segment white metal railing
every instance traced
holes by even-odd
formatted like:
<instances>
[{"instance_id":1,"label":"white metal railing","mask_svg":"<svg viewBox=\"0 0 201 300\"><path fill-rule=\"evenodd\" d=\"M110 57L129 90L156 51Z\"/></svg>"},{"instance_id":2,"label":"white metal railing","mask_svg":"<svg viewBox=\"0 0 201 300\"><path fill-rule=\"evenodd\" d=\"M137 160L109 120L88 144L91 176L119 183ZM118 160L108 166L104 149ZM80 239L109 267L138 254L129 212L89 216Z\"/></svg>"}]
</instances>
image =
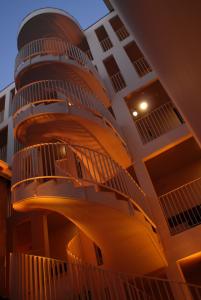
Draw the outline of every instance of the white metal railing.
<instances>
[{"instance_id":1,"label":"white metal railing","mask_svg":"<svg viewBox=\"0 0 201 300\"><path fill-rule=\"evenodd\" d=\"M172 102L168 102L164 104L153 110L149 113L142 117L134 121L142 141L144 145L145 144L155 139L169 131L179 126L184 123L184 122L180 114Z\"/></svg>"},{"instance_id":2,"label":"white metal railing","mask_svg":"<svg viewBox=\"0 0 201 300\"><path fill-rule=\"evenodd\" d=\"M100 41L101 46L104 52L105 51L106 51L113 47L113 45L109 37L108 37L104 38L104 39Z\"/></svg>"},{"instance_id":3,"label":"white metal railing","mask_svg":"<svg viewBox=\"0 0 201 300\"><path fill-rule=\"evenodd\" d=\"M186 230L193 227L201 224L201 177L194 180L159 197L160 203L170 231L172 235Z\"/></svg>"},{"instance_id":4,"label":"white metal railing","mask_svg":"<svg viewBox=\"0 0 201 300\"><path fill-rule=\"evenodd\" d=\"M123 26L121 27L117 30L115 32L119 39L121 41L125 39L129 36L129 34L126 28L124 27L126 26Z\"/></svg>"},{"instance_id":5,"label":"white metal railing","mask_svg":"<svg viewBox=\"0 0 201 300\"><path fill-rule=\"evenodd\" d=\"M129 173L109 157L104 154L98 152L81 146L65 144L66 143L47 143L31 146L23 149L14 155L12 168L13 172L12 181L12 191L13 199L16 200L15 196L15 192L20 184L27 184L34 180L35 181L43 179L62 178L79 182L80 185L86 185L86 183L94 185L98 185L121 194L129 200L133 200L134 206L136 201L140 203L143 203L145 197L144 193L134 180Z\"/></svg>"},{"instance_id":6,"label":"white metal railing","mask_svg":"<svg viewBox=\"0 0 201 300\"><path fill-rule=\"evenodd\" d=\"M151 67L144 57L142 57L138 59L134 61L133 60L133 64L134 66L136 71L140 77L141 77L147 74L148 73L152 72L152 68Z\"/></svg>"},{"instance_id":7,"label":"white metal railing","mask_svg":"<svg viewBox=\"0 0 201 300\"><path fill-rule=\"evenodd\" d=\"M112 115L105 106L91 91L81 87L78 85L68 81L58 80L46 80L32 83L22 88L18 91L13 99L12 104L13 118L14 128L23 119L18 115L22 110L25 118L28 116L24 113L26 107L28 108L31 106L42 104L50 104L54 102L59 102L64 101L68 107L74 106L88 110L105 118L111 123L114 128L118 129L117 123ZM29 110L30 115L32 110Z\"/></svg>"},{"instance_id":8,"label":"white metal railing","mask_svg":"<svg viewBox=\"0 0 201 300\"><path fill-rule=\"evenodd\" d=\"M7 160L7 145L3 145L1 146L0 147L0 160L2 160L6 162Z\"/></svg>"},{"instance_id":9,"label":"white metal railing","mask_svg":"<svg viewBox=\"0 0 201 300\"><path fill-rule=\"evenodd\" d=\"M31 255L14 253L10 255L10 280L9 288L11 300L64 300L68 299L97 300L177 300L201 300L201 286L190 284L182 282L177 282L153 277L122 274L124 273L115 273L111 271L78 262L72 263L55 259Z\"/></svg>"},{"instance_id":10,"label":"white metal railing","mask_svg":"<svg viewBox=\"0 0 201 300\"><path fill-rule=\"evenodd\" d=\"M92 63L86 54L77 47L73 45L66 41L62 40L58 38L50 37L52 38L44 38L32 41L21 48L16 58L15 69L15 73L18 71L19 67L25 63L27 61L37 56L49 55L58 56L63 56L68 58L69 59L74 61L80 65L87 68L96 73L96 71Z\"/></svg>"},{"instance_id":11,"label":"white metal railing","mask_svg":"<svg viewBox=\"0 0 201 300\"><path fill-rule=\"evenodd\" d=\"M110 77L113 87L116 93L117 92L121 90L126 87L126 84L124 79L120 71L116 73L111 76Z\"/></svg>"}]
</instances>

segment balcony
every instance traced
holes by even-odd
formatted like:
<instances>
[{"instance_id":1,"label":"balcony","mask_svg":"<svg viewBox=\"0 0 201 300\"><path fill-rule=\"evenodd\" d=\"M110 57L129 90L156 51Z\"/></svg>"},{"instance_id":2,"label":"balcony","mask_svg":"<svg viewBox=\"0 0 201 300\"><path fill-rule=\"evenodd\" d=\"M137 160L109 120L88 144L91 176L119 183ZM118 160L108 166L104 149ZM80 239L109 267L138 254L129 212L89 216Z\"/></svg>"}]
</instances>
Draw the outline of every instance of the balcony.
<instances>
[{"instance_id":1,"label":"balcony","mask_svg":"<svg viewBox=\"0 0 201 300\"><path fill-rule=\"evenodd\" d=\"M58 57L59 59L63 58L63 59L72 61L80 66L84 67L90 70L91 72L96 73L96 71L88 56L77 47L73 45L66 41L56 38L44 38L42 39L35 40L29 43L22 47L18 54L16 58L15 69L15 76L22 69L27 62L31 63L31 61L33 58L51 55L51 56Z\"/></svg>"},{"instance_id":2,"label":"balcony","mask_svg":"<svg viewBox=\"0 0 201 300\"><path fill-rule=\"evenodd\" d=\"M141 138L143 144L146 144L150 142L164 134L180 126L180 125L184 124L184 121L172 102L168 102L164 104L153 110L149 113L142 117L134 121L137 128L139 134Z\"/></svg>"},{"instance_id":3,"label":"balcony","mask_svg":"<svg viewBox=\"0 0 201 300\"><path fill-rule=\"evenodd\" d=\"M108 37L104 38L104 39L100 41L101 46L104 52L105 52L113 47L113 45L109 37Z\"/></svg>"},{"instance_id":4,"label":"balcony","mask_svg":"<svg viewBox=\"0 0 201 300\"><path fill-rule=\"evenodd\" d=\"M121 90L126 87L126 84L122 75L120 71L114 74L115 75L110 76L110 81L111 79L112 85L113 87L115 92L117 92Z\"/></svg>"},{"instance_id":5,"label":"balcony","mask_svg":"<svg viewBox=\"0 0 201 300\"><path fill-rule=\"evenodd\" d=\"M165 217L171 234L174 235L201 224L201 177L196 179L173 190L159 197L159 200Z\"/></svg>"},{"instance_id":6,"label":"balcony","mask_svg":"<svg viewBox=\"0 0 201 300\"><path fill-rule=\"evenodd\" d=\"M18 91L13 100L12 105L13 118L14 128L18 126L22 121L40 112L40 106L44 107L42 113L51 111L51 105L55 104L63 104L69 108L76 107L83 110L86 110L100 117L105 118L111 123L114 128L118 129L116 122L112 115L108 110L106 106L92 93L85 88L85 89L76 84L71 83L67 81L57 80L48 80L44 81L39 81L28 85ZM56 114L57 110L54 105L54 111Z\"/></svg>"},{"instance_id":7,"label":"balcony","mask_svg":"<svg viewBox=\"0 0 201 300\"><path fill-rule=\"evenodd\" d=\"M142 77L151 72L152 72L152 68L151 67L148 63L144 57L142 57L134 61L132 61L132 62L136 71L140 77Z\"/></svg>"}]
</instances>

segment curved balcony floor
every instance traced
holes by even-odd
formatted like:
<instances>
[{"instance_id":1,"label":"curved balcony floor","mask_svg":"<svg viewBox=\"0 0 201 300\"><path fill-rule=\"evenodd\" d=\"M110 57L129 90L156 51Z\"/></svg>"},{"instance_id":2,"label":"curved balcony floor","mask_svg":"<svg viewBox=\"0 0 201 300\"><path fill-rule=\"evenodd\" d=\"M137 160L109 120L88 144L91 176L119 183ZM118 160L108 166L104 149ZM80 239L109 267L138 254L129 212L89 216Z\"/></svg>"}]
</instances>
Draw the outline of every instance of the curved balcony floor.
<instances>
[{"instance_id":1,"label":"curved balcony floor","mask_svg":"<svg viewBox=\"0 0 201 300\"><path fill-rule=\"evenodd\" d=\"M32 182L25 187L20 187L14 192L13 197L16 200L12 203L15 210L24 211L38 209L47 209L61 214L68 218L77 226L92 240L101 248L103 255L105 267L117 271L131 273L146 274L157 270L166 266L166 262L156 234L153 232L151 224L146 221L143 213L137 210L131 211L127 201L117 198L116 193L95 190L93 186L81 187L75 186L72 182L59 180L50 180L43 183L39 181Z\"/></svg>"},{"instance_id":2,"label":"curved balcony floor","mask_svg":"<svg viewBox=\"0 0 201 300\"><path fill-rule=\"evenodd\" d=\"M30 106L25 110L18 114L15 121L18 125L15 127L14 132L15 137L24 145L30 145L37 144L41 142L50 142L56 140L73 143L74 144L86 146L93 150L95 150L109 155L113 159L121 164L125 168L129 167L132 163L130 156L123 141L117 132L108 121L99 115L75 106L69 106L64 102L60 102L45 104L43 102L34 107Z\"/></svg>"}]
</instances>

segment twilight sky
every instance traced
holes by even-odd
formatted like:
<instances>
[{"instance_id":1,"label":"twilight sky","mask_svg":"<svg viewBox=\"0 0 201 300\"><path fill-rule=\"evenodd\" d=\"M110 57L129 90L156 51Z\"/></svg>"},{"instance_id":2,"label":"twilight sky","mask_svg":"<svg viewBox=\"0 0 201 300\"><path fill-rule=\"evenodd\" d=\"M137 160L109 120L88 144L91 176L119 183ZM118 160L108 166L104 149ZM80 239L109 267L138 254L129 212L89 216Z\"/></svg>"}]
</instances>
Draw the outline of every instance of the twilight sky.
<instances>
[{"instance_id":1,"label":"twilight sky","mask_svg":"<svg viewBox=\"0 0 201 300\"><path fill-rule=\"evenodd\" d=\"M0 48L0 91L2 89L13 81L13 77L14 65L15 57L17 53L16 44L18 28L23 18L30 12L36 9L44 7L54 7L64 9L77 19L83 29L92 24L109 12L104 4L103 0L0 0L1 4L0 9L0 33L1 37Z\"/></svg>"}]
</instances>

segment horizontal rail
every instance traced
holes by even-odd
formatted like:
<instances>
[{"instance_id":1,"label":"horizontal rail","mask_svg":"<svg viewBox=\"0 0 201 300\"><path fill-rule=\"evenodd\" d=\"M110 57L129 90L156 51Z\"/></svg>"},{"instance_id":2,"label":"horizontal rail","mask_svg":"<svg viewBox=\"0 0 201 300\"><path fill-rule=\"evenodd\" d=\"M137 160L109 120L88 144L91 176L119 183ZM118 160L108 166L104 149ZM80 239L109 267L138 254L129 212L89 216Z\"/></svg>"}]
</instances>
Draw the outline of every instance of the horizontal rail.
<instances>
[{"instance_id":1,"label":"horizontal rail","mask_svg":"<svg viewBox=\"0 0 201 300\"><path fill-rule=\"evenodd\" d=\"M90 149L81 146L65 144L66 143L47 143L31 146L23 149L14 155L13 164L12 191L14 192L19 185L28 183L33 180L39 178L39 179L44 178L71 178L81 184L79 185L84 185L88 183L95 185L99 185L119 193L129 200L140 201L144 201L145 194L127 171L106 155Z\"/></svg>"},{"instance_id":2,"label":"horizontal rail","mask_svg":"<svg viewBox=\"0 0 201 300\"><path fill-rule=\"evenodd\" d=\"M144 57L142 57L138 59L133 61L133 64L136 70L136 71L140 77L142 77L147 74L151 72L152 72L152 68L151 67Z\"/></svg>"},{"instance_id":3,"label":"horizontal rail","mask_svg":"<svg viewBox=\"0 0 201 300\"><path fill-rule=\"evenodd\" d=\"M117 92L121 90L126 87L126 84L124 79L120 71L116 73L111 76L110 77L113 87L116 93Z\"/></svg>"},{"instance_id":4,"label":"horizontal rail","mask_svg":"<svg viewBox=\"0 0 201 300\"><path fill-rule=\"evenodd\" d=\"M129 34L126 28L124 27L126 26L123 26L121 27L117 30L115 32L119 39L121 41L128 37L129 35Z\"/></svg>"},{"instance_id":5,"label":"horizontal rail","mask_svg":"<svg viewBox=\"0 0 201 300\"><path fill-rule=\"evenodd\" d=\"M135 119L135 123L143 144L145 144L155 139L173 129L180 126L180 125L184 123L184 121L180 114L172 102L168 102L164 104L153 110L149 113L142 117L136 120Z\"/></svg>"},{"instance_id":6,"label":"horizontal rail","mask_svg":"<svg viewBox=\"0 0 201 300\"><path fill-rule=\"evenodd\" d=\"M66 41L60 39L58 38L53 37L49 38L44 38L32 41L21 48L16 58L15 67L15 72L17 72L19 67L27 61L37 56L49 55L58 56L65 56L69 59L74 61L80 65L87 68L96 73L96 71L93 65L87 55L77 47Z\"/></svg>"},{"instance_id":7,"label":"horizontal rail","mask_svg":"<svg viewBox=\"0 0 201 300\"><path fill-rule=\"evenodd\" d=\"M201 177L196 179L173 190L159 197L160 203L165 217L171 234L176 234L186 230L193 227L201 224Z\"/></svg>"},{"instance_id":8,"label":"horizontal rail","mask_svg":"<svg viewBox=\"0 0 201 300\"><path fill-rule=\"evenodd\" d=\"M38 256L14 253L10 255L10 298L13 300L33 300L37 299L46 300L85 299L126 300L175 300L179 299L186 300L201 300L201 287L197 285L146 276L130 275L120 273L116 273L79 262L79 261L72 263L60 260Z\"/></svg>"}]
</instances>

